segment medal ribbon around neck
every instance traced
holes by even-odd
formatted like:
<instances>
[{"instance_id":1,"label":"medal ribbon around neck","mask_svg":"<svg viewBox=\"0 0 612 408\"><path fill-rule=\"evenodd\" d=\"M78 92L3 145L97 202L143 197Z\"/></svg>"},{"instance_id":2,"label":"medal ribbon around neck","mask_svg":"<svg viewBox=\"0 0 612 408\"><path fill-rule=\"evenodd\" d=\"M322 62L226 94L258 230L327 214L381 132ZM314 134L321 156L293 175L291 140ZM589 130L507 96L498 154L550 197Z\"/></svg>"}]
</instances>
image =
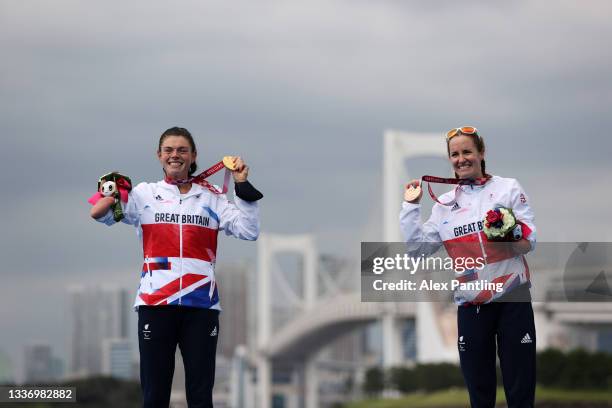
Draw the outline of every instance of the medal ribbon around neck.
<instances>
[{"instance_id":1,"label":"medal ribbon around neck","mask_svg":"<svg viewBox=\"0 0 612 408\"><path fill-rule=\"evenodd\" d=\"M166 176L164 180L169 184L176 185L181 185L190 183L194 183L206 188L215 194L224 194L228 191L228 187L230 178L230 174L235 168L233 161L234 157L232 156L225 156L223 159L198 175L186 179L178 180L173 180ZM205 179L218 172L225 167L224 183L221 191L220 191L207 181Z\"/></svg>"},{"instance_id":2,"label":"medal ribbon around neck","mask_svg":"<svg viewBox=\"0 0 612 408\"><path fill-rule=\"evenodd\" d=\"M458 192L460 191L460 186L465 185L478 186L483 185L492 178L489 174L484 177L473 179L445 178L433 176L426 175L421 178L421 180L428 183L428 189L430 197L436 202L442 205L447 206L452 206L456 203L457 199ZM457 185L455 189L455 197L451 201L446 203L442 203L437 197L433 191L430 183L446 184Z\"/></svg>"}]
</instances>

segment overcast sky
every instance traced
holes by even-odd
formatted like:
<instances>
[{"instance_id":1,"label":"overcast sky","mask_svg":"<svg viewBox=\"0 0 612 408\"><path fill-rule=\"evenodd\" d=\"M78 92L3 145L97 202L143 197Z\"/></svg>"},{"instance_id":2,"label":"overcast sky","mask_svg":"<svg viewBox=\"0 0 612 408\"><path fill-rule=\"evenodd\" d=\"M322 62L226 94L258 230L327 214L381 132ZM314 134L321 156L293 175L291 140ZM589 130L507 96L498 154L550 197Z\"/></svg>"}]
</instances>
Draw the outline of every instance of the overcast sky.
<instances>
[{"instance_id":1,"label":"overcast sky","mask_svg":"<svg viewBox=\"0 0 612 408\"><path fill-rule=\"evenodd\" d=\"M136 181L155 181L162 176L154 151L162 130L175 125L189 128L197 142L201 170L228 154L241 154L251 167L251 180L266 194L261 206L263 232L315 233L322 252L355 257L361 240L380 240L382 136L386 129L440 133L440 144L446 129L466 124L478 126L487 144L487 168L490 173L519 179L529 194L536 213L540 241L612 241L607 212L610 202L612 103L611 3L607 1L387 1L213 2L109 1L101 2L0 0L0 94L2 211L4 232L0 237L3 282L0 291L0 348L12 355L20 373L21 341L38 339L49 341L63 357L67 285L106 282L136 288L139 275L139 250L133 229L123 225L108 229L89 220L86 198L93 193L99 175L118 168ZM256 260L255 244L221 241L220 264L238 259Z\"/></svg>"}]
</instances>

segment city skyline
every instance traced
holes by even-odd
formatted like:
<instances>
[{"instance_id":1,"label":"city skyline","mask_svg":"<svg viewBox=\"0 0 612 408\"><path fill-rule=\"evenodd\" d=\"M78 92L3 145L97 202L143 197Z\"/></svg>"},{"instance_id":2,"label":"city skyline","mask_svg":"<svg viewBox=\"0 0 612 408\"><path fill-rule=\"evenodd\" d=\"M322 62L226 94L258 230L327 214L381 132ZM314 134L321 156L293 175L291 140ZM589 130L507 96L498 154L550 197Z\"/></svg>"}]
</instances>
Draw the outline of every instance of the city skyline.
<instances>
[{"instance_id":1,"label":"city skyline","mask_svg":"<svg viewBox=\"0 0 612 408\"><path fill-rule=\"evenodd\" d=\"M109 349L105 354L105 341L112 340L129 340L130 343L134 343L133 326L130 322L132 295L127 289L98 286L74 286L68 289L71 306L69 310L70 318L70 324L67 328L70 334L68 338L69 356L69 364L68 376L73 377L86 377L101 374L112 371L103 358L112 358L112 354Z\"/></svg>"}]
</instances>

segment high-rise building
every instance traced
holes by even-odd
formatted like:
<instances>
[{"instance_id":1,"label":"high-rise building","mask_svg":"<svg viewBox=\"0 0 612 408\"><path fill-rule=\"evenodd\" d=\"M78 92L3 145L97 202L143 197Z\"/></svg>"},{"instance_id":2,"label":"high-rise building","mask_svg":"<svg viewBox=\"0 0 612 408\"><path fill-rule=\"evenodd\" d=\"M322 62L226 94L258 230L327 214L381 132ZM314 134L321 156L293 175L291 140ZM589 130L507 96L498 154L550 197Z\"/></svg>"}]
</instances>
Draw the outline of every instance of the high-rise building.
<instances>
[{"instance_id":1,"label":"high-rise building","mask_svg":"<svg viewBox=\"0 0 612 408\"><path fill-rule=\"evenodd\" d=\"M70 370L72 376L89 376L103 373L103 343L105 339L127 339L129 332L129 313L132 311L130 293L125 289L101 287L71 287L69 291L71 303L71 316L72 326L69 346L71 355Z\"/></svg>"},{"instance_id":2,"label":"high-rise building","mask_svg":"<svg viewBox=\"0 0 612 408\"><path fill-rule=\"evenodd\" d=\"M247 277L248 265L239 263L233 263L231 264L221 264L216 266L216 278L218 281L221 305L223 311L220 315L220 331L219 342L217 350L219 354L231 359L237 346L241 344L246 344L247 338L247 320L248 316L247 307L247 296L248 282Z\"/></svg>"},{"instance_id":3,"label":"high-rise building","mask_svg":"<svg viewBox=\"0 0 612 408\"><path fill-rule=\"evenodd\" d=\"M54 380L53 375L53 359L50 344L37 342L26 345L24 349L25 382L28 384L43 384L48 383Z\"/></svg>"},{"instance_id":4,"label":"high-rise building","mask_svg":"<svg viewBox=\"0 0 612 408\"><path fill-rule=\"evenodd\" d=\"M109 339L111 338L102 340L102 374L112 377L122 379L129 380L133 378L132 353L132 348L131 343L127 338Z\"/></svg>"},{"instance_id":5,"label":"high-rise building","mask_svg":"<svg viewBox=\"0 0 612 408\"><path fill-rule=\"evenodd\" d=\"M0 349L0 385L5 384L9 384L14 382L14 377L12 363L10 357L4 351Z\"/></svg>"}]
</instances>

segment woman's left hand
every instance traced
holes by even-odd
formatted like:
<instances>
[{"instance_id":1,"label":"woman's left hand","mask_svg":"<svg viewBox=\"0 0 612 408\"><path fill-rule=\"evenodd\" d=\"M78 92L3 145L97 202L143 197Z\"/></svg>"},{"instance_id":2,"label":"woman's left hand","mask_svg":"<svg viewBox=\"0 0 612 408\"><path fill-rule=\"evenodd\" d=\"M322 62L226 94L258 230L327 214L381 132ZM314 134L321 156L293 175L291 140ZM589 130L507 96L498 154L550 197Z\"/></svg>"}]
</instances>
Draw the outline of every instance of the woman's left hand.
<instances>
[{"instance_id":1,"label":"woman's left hand","mask_svg":"<svg viewBox=\"0 0 612 408\"><path fill-rule=\"evenodd\" d=\"M233 177L235 182L243 182L247 180L248 176L249 167L245 164L243 160L240 156L234 157L234 162L235 168L232 172Z\"/></svg>"}]
</instances>

